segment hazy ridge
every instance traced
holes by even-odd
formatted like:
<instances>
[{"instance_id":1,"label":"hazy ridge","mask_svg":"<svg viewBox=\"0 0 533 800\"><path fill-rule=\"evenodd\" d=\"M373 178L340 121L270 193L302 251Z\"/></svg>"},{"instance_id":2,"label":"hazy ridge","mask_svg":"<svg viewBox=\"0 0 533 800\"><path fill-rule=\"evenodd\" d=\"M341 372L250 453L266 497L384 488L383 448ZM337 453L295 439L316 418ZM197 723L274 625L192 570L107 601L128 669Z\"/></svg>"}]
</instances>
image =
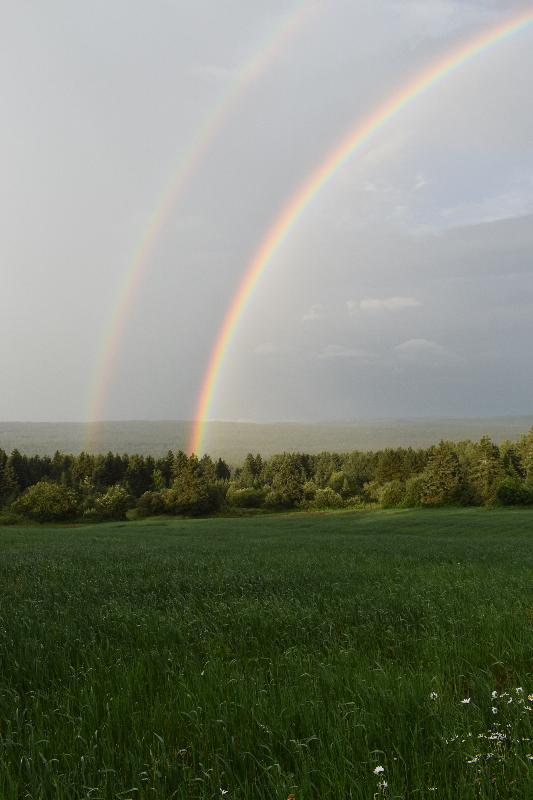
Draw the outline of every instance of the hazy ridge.
<instances>
[{"instance_id":1,"label":"hazy ridge","mask_svg":"<svg viewBox=\"0 0 533 800\"><path fill-rule=\"evenodd\" d=\"M441 439L456 441L472 439L488 434L497 442L507 439L516 439L533 425L533 415L519 417L394 419L330 423L283 423L211 422L206 424L205 444L207 452L214 456L222 456L231 462L241 459L249 452L259 452L265 456L284 451L300 451L315 453L327 450L343 452L351 450L368 450L399 446L427 447ZM88 446L88 427L86 423L0 422L0 447L9 452L16 447L24 454L52 455L56 450L77 454L84 449L94 452L114 451L158 456L170 450L186 450L192 425L191 421L115 421L99 423L92 431L92 444Z\"/></svg>"}]
</instances>

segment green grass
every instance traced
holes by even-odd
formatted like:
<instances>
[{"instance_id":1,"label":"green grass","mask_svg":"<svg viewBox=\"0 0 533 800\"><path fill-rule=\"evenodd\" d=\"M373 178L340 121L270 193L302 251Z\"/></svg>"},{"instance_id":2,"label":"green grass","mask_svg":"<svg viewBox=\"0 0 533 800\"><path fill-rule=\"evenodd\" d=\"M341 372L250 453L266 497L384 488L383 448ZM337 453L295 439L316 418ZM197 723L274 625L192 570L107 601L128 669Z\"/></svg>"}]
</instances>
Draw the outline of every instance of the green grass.
<instances>
[{"instance_id":1,"label":"green grass","mask_svg":"<svg viewBox=\"0 0 533 800\"><path fill-rule=\"evenodd\" d=\"M48 528L9 527L0 530L0 796L1 800L87 798L218 798L255 800L325 798L509 798L533 797L533 711L527 696L533 689L533 513L526 511L449 510L264 516L249 519L161 520L103 526ZM377 789L376 765L383 765L387 790ZM491 700L491 691L510 694Z\"/></svg>"}]
</instances>

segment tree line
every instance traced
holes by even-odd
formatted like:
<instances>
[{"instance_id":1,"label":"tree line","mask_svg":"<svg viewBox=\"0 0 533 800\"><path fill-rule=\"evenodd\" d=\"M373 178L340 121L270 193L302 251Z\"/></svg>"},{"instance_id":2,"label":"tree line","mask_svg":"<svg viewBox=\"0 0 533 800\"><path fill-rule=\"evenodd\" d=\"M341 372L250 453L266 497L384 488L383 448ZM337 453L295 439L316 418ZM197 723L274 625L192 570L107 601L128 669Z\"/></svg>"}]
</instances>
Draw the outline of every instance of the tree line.
<instances>
[{"instance_id":1,"label":"tree line","mask_svg":"<svg viewBox=\"0 0 533 800\"><path fill-rule=\"evenodd\" d=\"M516 442L507 441L497 446L487 435L477 442L467 441L456 443L444 441L425 449L389 448L373 452L323 453L315 455L300 453L283 453L267 459L248 453L243 463L233 469L223 460L170 451L162 458L111 453L96 455L83 452L76 456L57 452L53 457L24 455L15 449L9 454L0 448L0 523L27 518L43 522L67 520L100 521L159 515L205 515L240 509L265 509L269 510L354 508L375 506L386 507L533 505L533 428Z\"/></svg>"}]
</instances>

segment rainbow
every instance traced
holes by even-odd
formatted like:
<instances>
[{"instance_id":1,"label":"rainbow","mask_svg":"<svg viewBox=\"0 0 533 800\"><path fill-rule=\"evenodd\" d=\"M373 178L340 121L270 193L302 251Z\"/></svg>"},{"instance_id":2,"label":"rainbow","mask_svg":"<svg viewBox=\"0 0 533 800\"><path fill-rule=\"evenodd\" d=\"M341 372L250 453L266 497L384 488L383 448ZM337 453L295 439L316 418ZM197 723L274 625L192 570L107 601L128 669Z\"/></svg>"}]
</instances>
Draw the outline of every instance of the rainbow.
<instances>
[{"instance_id":1,"label":"rainbow","mask_svg":"<svg viewBox=\"0 0 533 800\"><path fill-rule=\"evenodd\" d=\"M252 84L258 80L306 22L319 10L319 5L301 0L290 13L282 18L270 33L263 45L239 71L236 77L208 115L204 119L191 144L172 171L172 177L164 188L149 219L122 279L110 319L104 331L91 393L87 418L86 447L90 448L95 432L93 424L102 419L105 401L112 379L112 374L123 337L129 311L138 292L148 267L150 256L181 192L200 164L242 97Z\"/></svg>"},{"instance_id":2,"label":"rainbow","mask_svg":"<svg viewBox=\"0 0 533 800\"><path fill-rule=\"evenodd\" d=\"M231 340L234 336L243 311L264 271L310 203L323 186L334 176L350 157L395 116L420 95L476 56L505 39L521 31L533 22L533 9L530 10L477 36L428 68L402 88L354 129L332 150L321 164L306 180L295 193L279 215L260 244L247 267L220 328L205 373L200 393L189 445L189 453L201 453L205 422L209 417L217 384Z\"/></svg>"}]
</instances>

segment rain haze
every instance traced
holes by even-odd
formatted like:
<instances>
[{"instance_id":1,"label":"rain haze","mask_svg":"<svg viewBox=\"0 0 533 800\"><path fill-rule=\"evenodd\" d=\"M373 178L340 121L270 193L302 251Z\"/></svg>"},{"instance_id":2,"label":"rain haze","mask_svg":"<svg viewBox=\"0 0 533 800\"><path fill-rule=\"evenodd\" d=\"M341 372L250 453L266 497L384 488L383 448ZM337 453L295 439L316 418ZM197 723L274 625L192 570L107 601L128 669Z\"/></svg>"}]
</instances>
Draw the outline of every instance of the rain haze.
<instances>
[{"instance_id":1,"label":"rain haze","mask_svg":"<svg viewBox=\"0 0 533 800\"><path fill-rule=\"evenodd\" d=\"M211 351L240 279L269 228L292 195L344 136L416 75L469 39L532 8L530 3L437 0L361 0L296 3L256 0L69 3L56 0L50 3L8 3L3 14L0 80L4 122L1 131L1 255L0 420L85 421L97 410L100 419L193 419ZM235 328L213 395L213 419L326 421L378 417L525 415L532 412L533 264L533 24L485 50L417 97L367 141L316 194L266 266ZM197 146L197 158L163 215L161 203L178 170ZM142 249L155 215L158 234ZM130 276L142 253L135 287Z\"/></svg>"}]
</instances>

